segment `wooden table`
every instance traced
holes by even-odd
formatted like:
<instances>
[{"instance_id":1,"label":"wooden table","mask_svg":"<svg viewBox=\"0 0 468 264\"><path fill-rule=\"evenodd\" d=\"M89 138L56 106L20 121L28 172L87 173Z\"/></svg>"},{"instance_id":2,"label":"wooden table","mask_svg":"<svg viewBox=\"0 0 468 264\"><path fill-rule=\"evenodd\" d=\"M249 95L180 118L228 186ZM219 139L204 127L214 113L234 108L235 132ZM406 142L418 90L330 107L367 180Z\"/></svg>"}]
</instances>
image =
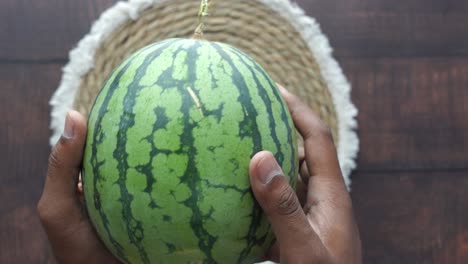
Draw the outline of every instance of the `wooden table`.
<instances>
[{"instance_id":1,"label":"wooden table","mask_svg":"<svg viewBox=\"0 0 468 264\"><path fill-rule=\"evenodd\" d=\"M468 263L468 4L467 0L296 0L309 14L317 18L335 50L335 54L353 86L352 97L359 110L359 133L361 141L358 169L353 175L353 200L363 242L365 263ZM91 24L102 11L113 4L116 0L37 0L31 1L1 0L0 5L0 111L3 115L0 132L0 201L0 263L46 263L50 257L47 240L36 215L36 204L42 189L49 151L48 140L50 133L48 100L58 85L61 75L61 68L67 61L67 53L89 29Z\"/></svg>"}]
</instances>

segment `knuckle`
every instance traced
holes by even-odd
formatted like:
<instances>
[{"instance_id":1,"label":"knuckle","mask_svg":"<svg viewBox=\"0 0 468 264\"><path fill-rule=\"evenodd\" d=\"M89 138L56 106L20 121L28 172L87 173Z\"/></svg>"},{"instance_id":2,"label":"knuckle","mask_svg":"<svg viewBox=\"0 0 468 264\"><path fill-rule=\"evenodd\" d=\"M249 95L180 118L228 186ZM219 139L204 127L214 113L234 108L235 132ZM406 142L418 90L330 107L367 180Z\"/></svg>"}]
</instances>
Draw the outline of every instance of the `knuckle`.
<instances>
[{"instance_id":1,"label":"knuckle","mask_svg":"<svg viewBox=\"0 0 468 264\"><path fill-rule=\"evenodd\" d=\"M321 119L317 119L316 126L315 130L318 135L323 137L332 139L332 131L330 127L323 121Z\"/></svg>"},{"instance_id":2,"label":"knuckle","mask_svg":"<svg viewBox=\"0 0 468 264\"><path fill-rule=\"evenodd\" d=\"M345 187L335 182L330 182L329 185L331 185L327 188L329 193L333 195L327 199L327 203L331 206L344 212L348 212L353 211L353 207L352 200L348 192Z\"/></svg>"},{"instance_id":3,"label":"knuckle","mask_svg":"<svg viewBox=\"0 0 468 264\"><path fill-rule=\"evenodd\" d=\"M304 141L307 141L307 139L312 138L320 138L332 141L333 143L333 133L331 128L322 120L319 117L315 115L310 117L311 118L310 122L310 126L307 130L304 135Z\"/></svg>"},{"instance_id":4,"label":"knuckle","mask_svg":"<svg viewBox=\"0 0 468 264\"><path fill-rule=\"evenodd\" d=\"M353 208L352 201L350 197L343 197L345 198L341 199L341 207L343 211L347 213L351 213L353 212Z\"/></svg>"},{"instance_id":5,"label":"knuckle","mask_svg":"<svg viewBox=\"0 0 468 264\"><path fill-rule=\"evenodd\" d=\"M280 215L289 216L296 214L300 209L301 209L297 198L296 195L292 189L288 186L286 186L280 193L279 199L276 207L277 211Z\"/></svg>"},{"instance_id":6,"label":"knuckle","mask_svg":"<svg viewBox=\"0 0 468 264\"><path fill-rule=\"evenodd\" d=\"M56 147L52 150L52 151L50 155L49 154L49 158L48 162L50 167L56 168L60 168L62 163L60 156Z\"/></svg>"},{"instance_id":7,"label":"knuckle","mask_svg":"<svg viewBox=\"0 0 468 264\"><path fill-rule=\"evenodd\" d=\"M68 226L70 226L69 217L71 216L69 208L65 208L60 204L56 204L56 202L51 202L52 197L47 199L41 199L38 204L37 207L38 216L41 223L45 230L52 230L57 229L62 230Z\"/></svg>"},{"instance_id":8,"label":"knuckle","mask_svg":"<svg viewBox=\"0 0 468 264\"><path fill-rule=\"evenodd\" d=\"M301 117L303 112L307 109L304 106L304 105L296 103L298 102L297 96L296 98L295 95L292 95L291 98L293 99L291 100L295 102L295 107L294 107L290 109L290 113L291 117L295 120Z\"/></svg>"},{"instance_id":9,"label":"knuckle","mask_svg":"<svg viewBox=\"0 0 468 264\"><path fill-rule=\"evenodd\" d=\"M41 218L42 220L44 208L43 201L43 199L41 198L38 203L36 207L36 210L38 214L39 218Z\"/></svg>"},{"instance_id":10,"label":"knuckle","mask_svg":"<svg viewBox=\"0 0 468 264\"><path fill-rule=\"evenodd\" d=\"M53 217L50 213L50 211L48 208L46 200L43 198L41 198L38 203L37 206L37 211L39 218L41 221L43 225L47 225L47 223L49 223Z\"/></svg>"}]
</instances>

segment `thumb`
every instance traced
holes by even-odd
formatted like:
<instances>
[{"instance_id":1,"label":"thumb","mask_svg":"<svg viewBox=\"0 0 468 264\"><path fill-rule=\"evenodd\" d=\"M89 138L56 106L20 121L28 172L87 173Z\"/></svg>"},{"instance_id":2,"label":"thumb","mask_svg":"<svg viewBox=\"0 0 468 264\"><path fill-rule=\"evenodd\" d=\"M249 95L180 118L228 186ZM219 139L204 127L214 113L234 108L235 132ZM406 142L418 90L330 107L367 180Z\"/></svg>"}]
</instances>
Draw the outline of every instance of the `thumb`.
<instances>
[{"instance_id":1,"label":"thumb","mask_svg":"<svg viewBox=\"0 0 468 264\"><path fill-rule=\"evenodd\" d=\"M43 224L46 229L60 230L62 232L66 230L62 229L75 224L82 219L82 213L77 194L77 185L82 159L86 133L86 125L85 120L82 115L75 111L72 111L67 114L66 118L64 131L60 139L53 149L50 155L47 175L42 196L38 204L38 212Z\"/></svg>"},{"instance_id":2,"label":"thumb","mask_svg":"<svg viewBox=\"0 0 468 264\"><path fill-rule=\"evenodd\" d=\"M317 235L312 229L296 195L293 189L288 182L272 153L263 151L256 154L252 159L250 163L250 180L252 189L256 199L266 214L271 224L279 244L282 258L284 251L295 251L315 243L321 244Z\"/></svg>"}]
</instances>

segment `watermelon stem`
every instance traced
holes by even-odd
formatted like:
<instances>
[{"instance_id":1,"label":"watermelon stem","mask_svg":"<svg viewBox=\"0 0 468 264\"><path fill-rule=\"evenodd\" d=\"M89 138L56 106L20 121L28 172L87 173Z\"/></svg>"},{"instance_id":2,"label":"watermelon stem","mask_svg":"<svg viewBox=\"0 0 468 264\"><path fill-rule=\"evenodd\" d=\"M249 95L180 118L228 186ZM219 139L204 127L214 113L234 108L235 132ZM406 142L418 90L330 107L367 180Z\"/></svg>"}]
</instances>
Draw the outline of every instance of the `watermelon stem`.
<instances>
[{"instance_id":1,"label":"watermelon stem","mask_svg":"<svg viewBox=\"0 0 468 264\"><path fill-rule=\"evenodd\" d=\"M209 15L208 11L209 5L209 0L201 0L200 11L199 9L198 18L198 25L194 33L193 38L198 39L202 39L203 37L204 22L204 18Z\"/></svg>"}]
</instances>

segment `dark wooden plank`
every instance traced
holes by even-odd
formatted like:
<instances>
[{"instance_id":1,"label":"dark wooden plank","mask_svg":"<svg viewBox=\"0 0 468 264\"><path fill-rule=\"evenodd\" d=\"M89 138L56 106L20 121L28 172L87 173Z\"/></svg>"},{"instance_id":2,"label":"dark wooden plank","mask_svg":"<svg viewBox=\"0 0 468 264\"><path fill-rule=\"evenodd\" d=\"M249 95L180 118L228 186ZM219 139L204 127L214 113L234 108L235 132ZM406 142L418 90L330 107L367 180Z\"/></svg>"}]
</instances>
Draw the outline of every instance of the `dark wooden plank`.
<instances>
[{"instance_id":1,"label":"dark wooden plank","mask_svg":"<svg viewBox=\"0 0 468 264\"><path fill-rule=\"evenodd\" d=\"M48 244L36 214L36 204L41 193L46 170L49 151L48 139L50 134L49 125L49 113L48 100L58 83L61 73L60 69L61 65L0 65L0 80L2 80L2 86L0 90L0 111L2 115L2 125L0 131L0 154L2 158L0 184L0 200L3 201L0 207L0 263L45 263L48 256Z\"/></svg>"},{"instance_id":2,"label":"dark wooden plank","mask_svg":"<svg viewBox=\"0 0 468 264\"><path fill-rule=\"evenodd\" d=\"M316 17L324 32L329 36L337 55L341 57L346 56L357 57L422 56L426 57L443 56L468 55L468 4L464 1L413 0L409 1L364 1L356 0L348 1L338 0L320 1L298 0L297 3L305 9L309 15ZM66 60L68 52L89 30L91 24L103 10L112 5L117 0L84 0L80 1L64 0L33 1L27 4L22 1L4 0L0 2L0 32L5 32L1 35L0 48L0 60L46 60L55 59Z\"/></svg>"},{"instance_id":3,"label":"dark wooden plank","mask_svg":"<svg viewBox=\"0 0 468 264\"><path fill-rule=\"evenodd\" d=\"M371 59L342 59L342 65L353 86L352 96L360 112L358 117L359 125L359 134L361 142L359 160L359 168L365 170L400 170L468 168L468 159L466 153L468 146L468 124L466 117L468 113L468 59L464 58L404 59Z\"/></svg>"},{"instance_id":4,"label":"dark wooden plank","mask_svg":"<svg viewBox=\"0 0 468 264\"><path fill-rule=\"evenodd\" d=\"M468 263L468 199L468 171L454 172L402 173L356 173L354 179L352 197L363 243L365 263L393 264L436 263Z\"/></svg>"},{"instance_id":5,"label":"dark wooden plank","mask_svg":"<svg viewBox=\"0 0 468 264\"><path fill-rule=\"evenodd\" d=\"M367 57L423 56L423 57L468 55L468 2L456 0L442 1L435 0L427 1L423 0L397 1L380 0L374 1L351 0L347 1L339 0L322 1L316 0L310 0L297 1L302 5L308 14L316 18L323 30L328 36L338 56Z\"/></svg>"},{"instance_id":6,"label":"dark wooden plank","mask_svg":"<svg viewBox=\"0 0 468 264\"><path fill-rule=\"evenodd\" d=\"M23 60L29 61L36 60L67 59L69 50L90 30L91 23L99 16L99 14L118 0L55 0L31 1L1 0L0 5L0 61Z\"/></svg>"},{"instance_id":7,"label":"dark wooden plank","mask_svg":"<svg viewBox=\"0 0 468 264\"><path fill-rule=\"evenodd\" d=\"M447 13L464 13L468 12L468 1L452 0L438 1L416 0L408 0L404 1L400 0L395 1L383 0L364 1L362 0L334 0L330 1L312 0L303 1L299 0L298 2L306 8L312 11L315 10L319 10L324 13L349 12L353 13L358 12L376 13L377 12L397 12L406 14L415 12L420 13L438 13L442 12Z\"/></svg>"}]
</instances>

